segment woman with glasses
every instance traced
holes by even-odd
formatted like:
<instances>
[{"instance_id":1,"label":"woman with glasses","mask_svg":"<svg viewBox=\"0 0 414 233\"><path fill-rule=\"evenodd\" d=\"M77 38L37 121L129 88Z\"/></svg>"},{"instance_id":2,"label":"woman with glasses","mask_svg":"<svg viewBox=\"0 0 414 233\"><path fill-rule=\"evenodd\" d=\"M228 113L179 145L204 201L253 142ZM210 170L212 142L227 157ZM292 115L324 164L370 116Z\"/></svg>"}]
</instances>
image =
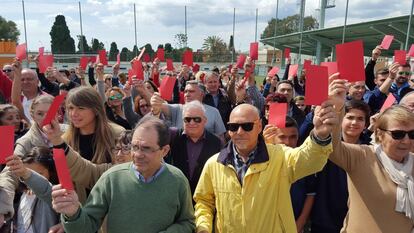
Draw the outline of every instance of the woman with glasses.
<instances>
[{"instance_id":1,"label":"woman with glasses","mask_svg":"<svg viewBox=\"0 0 414 233\"><path fill-rule=\"evenodd\" d=\"M378 144L374 146L364 145L357 145L341 142L341 131L339 123L333 132L333 146L334 150L329 159L348 173L349 210L344 222L342 231L351 233L356 232L412 232L414 223L414 181L413 176L414 154L410 152L414 146L414 114L404 107L400 106L393 106L381 113L375 123L375 136ZM335 79L330 86L330 95L335 101L335 107L341 116L341 120L344 115L344 104L346 89L346 80Z\"/></svg>"}]
</instances>

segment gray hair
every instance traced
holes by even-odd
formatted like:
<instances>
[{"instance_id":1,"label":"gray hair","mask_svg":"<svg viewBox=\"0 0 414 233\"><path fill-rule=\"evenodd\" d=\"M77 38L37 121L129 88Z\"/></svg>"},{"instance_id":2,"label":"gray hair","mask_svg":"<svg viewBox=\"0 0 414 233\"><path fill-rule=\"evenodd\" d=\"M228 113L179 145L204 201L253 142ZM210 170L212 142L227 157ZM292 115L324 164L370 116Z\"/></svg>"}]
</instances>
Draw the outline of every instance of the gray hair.
<instances>
[{"instance_id":1,"label":"gray hair","mask_svg":"<svg viewBox=\"0 0 414 233\"><path fill-rule=\"evenodd\" d=\"M22 73L26 73L24 72L32 74L32 76L38 80L38 77L37 72L29 68L23 68L21 72Z\"/></svg>"},{"instance_id":2,"label":"gray hair","mask_svg":"<svg viewBox=\"0 0 414 233\"><path fill-rule=\"evenodd\" d=\"M406 93L402 99L400 100L399 105L405 105L405 101L409 98L408 97L414 94L414 91L409 91L411 92Z\"/></svg>"},{"instance_id":3,"label":"gray hair","mask_svg":"<svg viewBox=\"0 0 414 233\"><path fill-rule=\"evenodd\" d=\"M190 80L186 82L186 85L196 85L204 96L205 92L206 94L206 89L204 85L205 84L201 84L203 83L196 81L198 80Z\"/></svg>"},{"instance_id":4,"label":"gray hair","mask_svg":"<svg viewBox=\"0 0 414 233\"><path fill-rule=\"evenodd\" d=\"M182 114L183 112L182 116L186 112L191 109L197 109L202 111L205 118L206 116L206 110L202 103L201 102L197 100L193 100L193 101L187 103L183 105Z\"/></svg>"},{"instance_id":5,"label":"gray hair","mask_svg":"<svg viewBox=\"0 0 414 233\"><path fill-rule=\"evenodd\" d=\"M207 72L205 76L205 82L207 82L209 78L213 76L219 78L219 74L218 74L215 72Z\"/></svg>"}]
</instances>

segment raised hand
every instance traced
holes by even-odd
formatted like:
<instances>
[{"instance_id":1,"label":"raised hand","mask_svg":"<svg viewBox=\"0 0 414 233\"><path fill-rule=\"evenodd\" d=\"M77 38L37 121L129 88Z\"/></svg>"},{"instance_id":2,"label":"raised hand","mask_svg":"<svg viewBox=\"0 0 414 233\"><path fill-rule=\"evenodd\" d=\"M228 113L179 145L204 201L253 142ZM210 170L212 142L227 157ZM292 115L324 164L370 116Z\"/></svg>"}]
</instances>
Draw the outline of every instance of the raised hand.
<instances>
[{"instance_id":1,"label":"raised hand","mask_svg":"<svg viewBox=\"0 0 414 233\"><path fill-rule=\"evenodd\" d=\"M347 81L343 79L339 79L339 73L335 73L329 77L329 92L328 90L329 99L333 101L333 104L338 111L344 106L346 99L346 94L348 90L347 85Z\"/></svg>"},{"instance_id":2,"label":"raised hand","mask_svg":"<svg viewBox=\"0 0 414 233\"><path fill-rule=\"evenodd\" d=\"M77 194L74 190L69 190L63 189L61 185L60 184L52 187L52 206L54 210L58 213L64 214L69 217L71 217L75 215L80 207L80 205Z\"/></svg>"},{"instance_id":3,"label":"raised hand","mask_svg":"<svg viewBox=\"0 0 414 233\"><path fill-rule=\"evenodd\" d=\"M155 115L159 114L161 110L162 105L164 102L164 101L161 97L159 93L155 92L151 98L150 104L151 102L152 113Z\"/></svg>"},{"instance_id":4,"label":"raised hand","mask_svg":"<svg viewBox=\"0 0 414 233\"><path fill-rule=\"evenodd\" d=\"M381 46L377 46L375 47L377 48L373 49L372 54L372 60L375 61L376 61L381 54L381 48L382 50Z\"/></svg>"},{"instance_id":5,"label":"raised hand","mask_svg":"<svg viewBox=\"0 0 414 233\"><path fill-rule=\"evenodd\" d=\"M31 174L31 170L25 167L24 163L23 162L19 156L15 155L14 155L6 158L6 164L9 168L12 173L16 176L20 177L25 180L29 178Z\"/></svg>"},{"instance_id":6,"label":"raised hand","mask_svg":"<svg viewBox=\"0 0 414 233\"><path fill-rule=\"evenodd\" d=\"M277 127L273 125L266 125L263 131L263 135L265 142L269 144L273 144L274 140L275 135L276 137L278 127Z\"/></svg>"},{"instance_id":7,"label":"raised hand","mask_svg":"<svg viewBox=\"0 0 414 233\"><path fill-rule=\"evenodd\" d=\"M314 114L313 125L314 123L314 129L313 131L315 136L321 139L325 139L330 135L335 124L338 124L338 117L334 109L334 105L332 100L328 100L324 102L323 102L321 106L317 106L315 109Z\"/></svg>"},{"instance_id":8,"label":"raised hand","mask_svg":"<svg viewBox=\"0 0 414 233\"><path fill-rule=\"evenodd\" d=\"M51 124L47 125L46 124L43 128L43 131L46 135L49 141L54 145L60 145L64 142L61 136L63 135L63 133L60 128L60 126L57 120L55 119L51 121Z\"/></svg>"}]
</instances>

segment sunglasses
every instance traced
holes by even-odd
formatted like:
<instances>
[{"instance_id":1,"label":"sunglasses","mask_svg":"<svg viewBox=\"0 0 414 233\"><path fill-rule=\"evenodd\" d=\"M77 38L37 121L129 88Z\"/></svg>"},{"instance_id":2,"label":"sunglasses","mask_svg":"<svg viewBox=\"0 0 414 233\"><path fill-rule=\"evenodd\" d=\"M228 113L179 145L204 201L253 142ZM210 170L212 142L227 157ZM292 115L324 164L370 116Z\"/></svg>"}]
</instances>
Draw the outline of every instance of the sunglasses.
<instances>
[{"instance_id":1,"label":"sunglasses","mask_svg":"<svg viewBox=\"0 0 414 233\"><path fill-rule=\"evenodd\" d=\"M414 83L414 79L410 79L410 81Z\"/></svg>"},{"instance_id":2,"label":"sunglasses","mask_svg":"<svg viewBox=\"0 0 414 233\"><path fill-rule=\"evenodd\" d=\"M254 122L249 122L245 123L227 123L228 129L229 131L234 132L238 131L238 130L241 126L243 130L247 132L251 131L252 130L254 126Z\"/></svg>"},{"instance_id":3,"label":"sunglasses","mask_svg":"<svg viewBox=\"0 0 414 233\"><path fill-rule=\"evenodd\" d=\"M407 75L405 76L411 75L411 72L409 71L401 71L397 73L400 75Z\"/></svg>"},{"instance_id":4,"label":"sunglasses","mask_svg":"<svg viewBox=\"0 0 414 233\"><path fill-rule=\"evenodd\" d=\"M202 119L201 117L184 117L183 119L185 123L191 123L189 122L194 121L195 123L199 123L203 120Z\"/></svg>"},{"instance_id":5,"label":"sunglasses","mask_svg":"<svg viewBox=\"0 0 414 233\"><path fill-rule=\"evenodd\" d=\"M117 95L110 96L109 99L112 100L120 100L124 97L123 96L122 94L115 94Z\"/></svg>"},{"instance_id":6,"label":"sunglasses","mask_svg":"<svg viewBox=\"0 0 414 233\"><path fill-rule=\"evenodd\" d=\"M7 72L12 72L14 70L10 69L4 69L1 71L5 72L9 73Z\"/></svg>"},{"instance_id":7,"label":"sunglasses","mask_svg":"<svg viewBox=\"0 0 414 233\"><path fill-rule=\"evenodd\" d=\"M406 134L408 135L409 139L414 140L414 130L409 131L399 130L389 130L381 129L381 128L379 129L387 132L390 133L391 137L395 140L401 140L405 138Z\"/></svg>"}]
</instances>

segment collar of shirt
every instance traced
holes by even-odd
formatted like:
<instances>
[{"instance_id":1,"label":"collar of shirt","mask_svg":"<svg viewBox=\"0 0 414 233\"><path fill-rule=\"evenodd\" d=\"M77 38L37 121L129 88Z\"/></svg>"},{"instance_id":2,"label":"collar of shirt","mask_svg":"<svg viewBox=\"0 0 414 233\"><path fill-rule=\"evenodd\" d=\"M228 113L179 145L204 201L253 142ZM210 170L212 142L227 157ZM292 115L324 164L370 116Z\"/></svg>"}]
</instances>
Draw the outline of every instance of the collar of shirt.
<instances>
[{"instance_id":1,"label":"collar of shirt","mask_svg":"<svg viewBox=\"0 0 414 233\"><path fill-rule=\"evenodd\" d=\"M166 166L164 162L162 162L160 169L151 177L146 180L145 179L137 169L137 167L132 162L132 166L131 168L134 172L139 181L143 182L144 183L151 183L157 178L158 178L165 169Z\"/></svg>"},{"instance_id":2,"label":"collar of shirt","mask_svg":"<svg viewBox=\"0 0 414 233\"><path fill-rule=\"evenodd\" d=\"M236 167L240 167L244 164L248 166L250 165L255 158L255 153L257 149L257 145L255 149L249 154L248 158L249 157L247 161L245 163L244 160L243 161L242 157L238 152L234 144L232 145L234 157L233 160L235 168Z\"/></svg>"},{"instance_id":3,"label":"collar of shirt","mask_svg":"<svg viewBox=\"0 0 414 233\"><path fill-rule=\"evenodd\" d=\"M206 139L206 134L204 129L203 135L197 140L198 141L193 143L201 142L199 141ZM186 134L184 130L183 131L181 134L181 135L186 137L187 139L191 140L191 138Z\"/></svg>"}]
</instances>

